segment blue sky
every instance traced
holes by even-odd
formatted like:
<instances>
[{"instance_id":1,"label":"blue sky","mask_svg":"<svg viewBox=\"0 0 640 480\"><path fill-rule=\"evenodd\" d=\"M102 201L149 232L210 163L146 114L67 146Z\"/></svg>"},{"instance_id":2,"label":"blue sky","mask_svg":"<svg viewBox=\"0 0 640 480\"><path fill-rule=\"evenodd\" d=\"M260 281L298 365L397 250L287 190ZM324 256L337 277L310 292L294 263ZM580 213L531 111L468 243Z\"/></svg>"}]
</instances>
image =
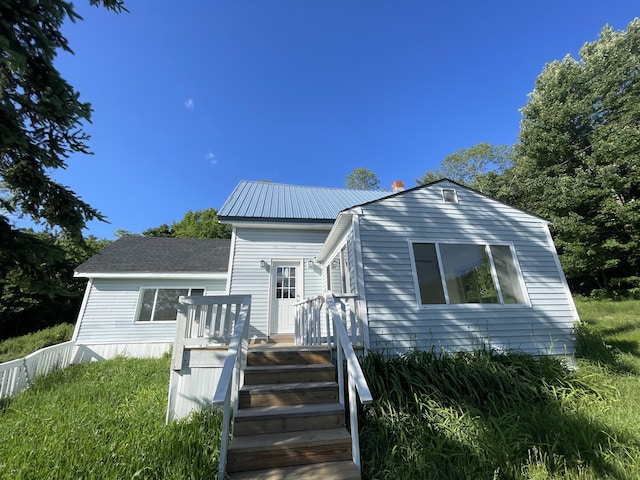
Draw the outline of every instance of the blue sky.
<instances>
[{"instance_id":1,"label":"blue sky","mask_svg":"<svg viewBox=\"0 0 640 480\"><path fill-rule=\"evenodd\" d=\"M71 156L66 170L55 172L53 176L107 216L110 224L91 222L86 233L110 239L118 228L136 232L181 219L186 211L220 207L239 180L268 180L280 183L342 187L352 169L362 166L376 172L384 189L400 178L410 188L417 178L456 150L484 142L509 145L517 141L520 113L544 64L569 54L576 57L583 43L595 40L605 23L621 31L638 13L636 1L566 0L527 2L339 0L127 1L130 12L117 15L79 0L75 7L85 20L63 28L75 55L60 54L56 67L94 108L93 123L86 126L94 156Z\"/></svg>"}]
</instances>

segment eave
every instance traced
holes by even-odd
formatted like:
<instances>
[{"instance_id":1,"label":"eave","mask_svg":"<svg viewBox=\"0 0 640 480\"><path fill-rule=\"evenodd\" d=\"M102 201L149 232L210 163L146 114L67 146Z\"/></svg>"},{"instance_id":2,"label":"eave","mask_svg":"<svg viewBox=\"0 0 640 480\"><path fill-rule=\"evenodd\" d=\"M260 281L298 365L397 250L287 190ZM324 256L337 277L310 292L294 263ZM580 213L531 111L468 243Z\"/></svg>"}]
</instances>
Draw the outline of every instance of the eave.
<instances>
[{"instance_id":1,"label":"eave","mask_svg":"<svg viewBox=\"0 0 640 480\"><path fill-rule=\"evenodd\" d=\"M169 279L200 280L226 280L228 276L226 272L222 273L218 272L213 273L201 272L113 272L74 272L74 277L80 278L119 279Z\"/></svg>"}]
</instances>

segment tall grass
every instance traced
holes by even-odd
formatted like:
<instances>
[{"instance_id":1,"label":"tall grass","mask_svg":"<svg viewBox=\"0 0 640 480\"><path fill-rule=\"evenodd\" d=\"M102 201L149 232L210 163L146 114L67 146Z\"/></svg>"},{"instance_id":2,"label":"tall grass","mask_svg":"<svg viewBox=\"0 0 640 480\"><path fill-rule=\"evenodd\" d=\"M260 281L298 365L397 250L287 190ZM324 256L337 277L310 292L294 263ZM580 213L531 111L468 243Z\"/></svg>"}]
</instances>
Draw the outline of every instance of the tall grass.
<instances>
[{"instance_id":1,"label":"tall grass","mask_svg":"<svg viewBox=\"0 0 640 480\"><path fill-rule=\"evenodd\" d=\"M599 479L603 478L640 479L640 427L638 423L640 408L640 358L634 354L635 338L640 332L640 322L626 322L620 312L614 310L611 318L599 311L591 313L589 305L583 315L586 324L578 331L580 354L578 371L568 371L559 359L534 357L520 354L497 355L487 351L438 356L431 352L419 352L386 361L376 353L364 358L363 366L375 400L374 405L361 412L361 441L365 478L374 479L496 479ZM640 312L640 302L625 306L628 315L637 319ZM618 342L615 348L608 343L614 340Z\"/></svg>"},{"instance_id":2,"label":"tall grass","mask_svg":"<svg viewBox=\"0 0 640 480\"><path fill-rule=\"evenodd\" d=\"M636 479L640 478L640 302L581 302L577 305L584 323L578 330L578 370L569 372L559 360L517 354L499 355L484 351L440 357L426 351L387 361L377 354L370 355L362 362L375 398L374 405L362 409L360 421L364 479ZM0 479L189 479L212 478L217 470L221 420L212 409L196 414L191 420L164 425L168 384L169 358L154 360L116 360L74 366L38 380L33 387L0 405Z\"/></svg>"},{"instance_id":3,"label":"tall grass","mask_svg":"<svg viewBox=\"0 0 640 480\"><path fill-rule=\"evenodd\" d=\"M212 478L217 472L221 421L218 414L210 410L200 412L187 421L164 424L168 388L169 358L138 360L120 358L114 360L73 366L49 375L35 382L34 386L5 403L0 410L0 479L193 479Z\"/></svg>"},{"instance_id":4,"label":"tall grass","mask_svg":"<svg viewBox=\"0 0 640 480\"><path fill-rule=\"evenodd\" d=\"M74 328L73 324L64 323L29 334L4 340L0 342L0 363L6 362L23 357L39 349L70 340L72 336Z\"/></svg>"}]
</instances>

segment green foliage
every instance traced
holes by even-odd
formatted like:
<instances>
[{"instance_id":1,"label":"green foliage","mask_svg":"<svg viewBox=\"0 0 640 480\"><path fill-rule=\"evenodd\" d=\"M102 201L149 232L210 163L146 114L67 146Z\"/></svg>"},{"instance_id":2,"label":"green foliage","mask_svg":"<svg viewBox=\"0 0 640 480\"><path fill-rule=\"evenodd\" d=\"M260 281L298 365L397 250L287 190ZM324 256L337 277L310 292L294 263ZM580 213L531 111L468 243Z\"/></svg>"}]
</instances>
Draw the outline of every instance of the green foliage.
<instances>
[{"instance_id":1,"label":"green foliage","mask_svg":"<svg viewBox=\"0 0 640 480\"><path fill-rule=\"evenodd\" d=\"M0 342L0 363L6 362L23 357L39 349L67 341L71 339L75 326L67 322L32 333L4 340Z\"/></svg>"},{"instance_id":2,"label":"green foliage","mask_svg":"<svg viewBox=\"0 0 640 480\"><path fill-rule=\"evenodd\" d=\"M148 229L143 232L143 236L158 237L197 238L231 238L231 226L220 224L218 220L217 210L213 208L196 211L189 210L180 222L173 222L171 225L163 224L157 227Z\"/></svg>"},{"instance_id":3,"label":"green foliage","mask_svg":"<svg viewBox=\"0 0 640 480\"><path fill-rule=\"evenodd\" d=\"M365 168L360 167L353 170L346 178L345 186L350 189L361 190L380 190L380 182L375 173Z\"/></svg>"},{"instance_id":4,"label":"green foliage","mask_svg":"<svg viewBox=\"0 0 640 480\"><path fill-rule=\"evenodd\" d=\"M449 179L478 190L482 191L484 177L491 173L499 175L510 167L513 162L513 152L512 147L505 145L495 146L488 143L481 143L465 149L461 149L446 157L441 163L439 169L429 170L421 177L415 180L417 184L426 184L444 178Z\"/></svg>"},{"instance_id":5,"label":"green foliage","mask_svg":"<svg viewBox=\"0 0 640 480\"><path fill-rule=\"evenodd\" d=\"M406 478L437 479L443 478L506 479L589 479L612 478L631 479L640 477L640 427L636 420L640 405L640 358L637 354L640 326L636 321L640 307L640 302L578 302L579 309L591 335L589 342L580 341L579 370L568 371L559 359L535 357L517 354L497 355L486 351L439 356L431 352L417 352L403 357L386 360L378 354L369 354L362 363L374 397L374 405L363 408L360 417L361 443L365 478L387 479ZM603 357L603 347L609 353Z\"/></svg>"},{"instance_id":6,"label":"green foliage","mask_svg":"<svg viewBox=\"0 0 640 480\"><path fill-rule=\"evenodd\" d=\"M45 232L22 232L29 238L37 239L37 244L29 253L32 257L27 263L19 263L7 270L3 278L0 278L0 339L11 337L34 331L63 322L73 322L78 312L86 284L86 280L74 278L73 274L76 267L104 248L110 242L90 236L81 243L64 236Z\"/></svg>"},{"instance_id":7,"label":"green foliage","mask_svg":"<svg viewBox=\"0 0 640 480\"><path fill-rule=\"evenodd\" d=\"M569 57L547 64L538 78L527 105L522 109L523 118L516 163L508 183L521 191L517 199L522 207L553 221L553 233L566 274L575 291L586 294L596 289L603 291L640 291L640 158L640 133L637 128L640 118L640 19L630 23L626 31L614 32L609 26L603 29L598 40L585 44L580 51L580 61Z\"/></svg>"},{"instance_id":8,"label":"green foliage","mask_svg":"<svg viewBox=\"0 0 640 480\"><path fill-rule=\"evenodd\" d=\"M72 366L37 380L34 386L8 401L0 413L0 443L2 450L0 457L0 480L19 480L53 478L61 480L68 479L195 479L211 478L218 468L221 416L213 410L205 410L193 415L189 420L164 424L169 374L169 357L161 359L119 359Z\"/></svg>"}]
</instances>

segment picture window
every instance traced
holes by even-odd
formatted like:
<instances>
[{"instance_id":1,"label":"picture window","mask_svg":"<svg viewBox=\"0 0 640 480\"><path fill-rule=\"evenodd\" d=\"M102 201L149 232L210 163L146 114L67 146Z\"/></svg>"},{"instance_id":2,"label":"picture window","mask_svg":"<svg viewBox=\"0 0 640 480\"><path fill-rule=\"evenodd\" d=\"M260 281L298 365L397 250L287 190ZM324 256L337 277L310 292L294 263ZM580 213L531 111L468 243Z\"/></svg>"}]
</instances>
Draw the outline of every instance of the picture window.
<instances>
[{"instance_id":1,"label":"picture window","mask_svg":"<svg viewBox=\"0 0 640 480\"><path fill-rule=\"evenodd\" d=\"M142 290L141 295L141 303L137 317L137 321L145 322L164 321L176 321L177 317L178 303L179 296L204 296L204 288L175 288L171 289L159 288L147 288Z\"/></svg>"}]
</instances>

